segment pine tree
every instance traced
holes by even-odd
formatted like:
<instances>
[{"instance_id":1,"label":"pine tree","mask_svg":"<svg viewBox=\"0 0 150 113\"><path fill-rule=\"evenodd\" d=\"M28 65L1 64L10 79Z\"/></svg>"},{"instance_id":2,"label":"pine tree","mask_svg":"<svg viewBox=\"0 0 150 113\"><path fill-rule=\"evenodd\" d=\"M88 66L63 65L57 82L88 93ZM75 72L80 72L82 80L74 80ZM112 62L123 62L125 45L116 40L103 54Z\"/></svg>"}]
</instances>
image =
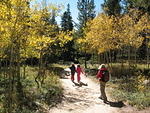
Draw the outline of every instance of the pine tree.
<instances>
[{"instance_id":1,"label":"pine tree","mask_svg":"<svg viewBox=\"0 0 150 113\"><path fill-rule=\"evenodd\" d=\"M123 0L126 7L125 6L126 10L127 10L131 8L135 8L140 10L144 12L146 12L150 14L150 1L148 0Z\"/></svg>"},{"instance_id":2,"label":"pine tree","mask_svg":"<svg viewBox=\"0 0 150 113\"><path fill-rule=\"evenodd\" d=\"M79 38L79 37L82 38L85 36L84 32L85 34L84 30L86 27L87 22L93 19L94 19L95 15L96 17L95 10L94 0L78 0L77 5L78 11L79 9L78 18L79 22L78 27L78 31L76 33L76 37ZM87 50L84 50L84 54L83 54L85 58L84 57L85 64L85 68L87 68L86 61L88 57L86 51Z\"/></svg>"},{"instance_id":3,"label":"pine tree","mask_svg":"<svg viewBox=\"0 0 150 113\"><path fill-rule=\"evenodd\" d=\"M73 21L71 15L70 9L70 5L68 3L67 7L67 11L64 12L62 17L61 20L62 18L61 25L61 30L65 32L72 31L73 29ZM73 46L74 46L74 40L72 40L70 41L66 44L65 45L63 49L64 49L64 50L61 56L63 60L67 60L74 61L74 58L75 54L74 56L75 50Z\"/></svg>"},{"instance_id":4,"label":"pine tree","mask_svg":"<svg viewBox=\"0 0 150 113\"><path fill-rule=\"evenodd\" d=\"M66 31L64 32L68 31L72 31L73 29L73 21L71 15L70 9L70 5L68 3L67 7L67 11L65 11L61 19L62 19L61 23L61 27L62 31Z\"/></svg>"},{"instance_id":5,"label":"pine tree","mask_svg":"<svg viewBox=\"0 0 150 113\"><path fill-rule=\"evenodd\" d=\"M105 14L112 15L116 15L120 14L121 11L120 0L104 0L104 3L102 5L103 11L104 9Z\"/></svg>"},{"instance_id":6,"label":"pine tree","mask_svg":"<svg viewBox=\"0 0 150 113\"><path fill-rule=\"evenodd\" d=\"M77 5L78 11L79 9L78 17L79 23L78 28L78 32L80 33L78 33L82 38L84 36L83 32L83 28L87 27L86 26L87 21L93 19L96 15L95 16L95 12L94 8L95 10L94 0L78 0Z\"/></svg>"}]
</instances>

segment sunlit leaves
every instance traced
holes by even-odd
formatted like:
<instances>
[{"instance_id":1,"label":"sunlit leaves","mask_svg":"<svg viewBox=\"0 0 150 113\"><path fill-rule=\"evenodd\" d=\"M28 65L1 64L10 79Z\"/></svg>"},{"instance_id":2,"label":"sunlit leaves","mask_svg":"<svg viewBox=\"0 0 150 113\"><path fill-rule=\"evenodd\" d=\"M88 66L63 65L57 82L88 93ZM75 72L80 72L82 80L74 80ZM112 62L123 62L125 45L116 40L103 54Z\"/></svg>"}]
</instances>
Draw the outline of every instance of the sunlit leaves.
<instances>
[{"instance_id":1,"label":"sunlit leaves","mask_svg":"<svg viewBox=\"0 0 150 113\"><path fill-rule=\"evenodd\" d=\"M118 47L113 45L116 45L114 44L118 45L117 44L115 39L119 37L114 36L116 35L116 34L114 30L115 30L115 26L114 19L116 19L112 16L113 17L106 16L105 14L101 14L91 22L91 24L90 31L88 32L87 33L86 39L89 46L90 44L90 48L95 49L99 52L104 52L104 50L106 51L110 49L110 48L112 49Z\"/></svg>"},{"instance_id":2,"label":"sunlit leaves","mask_svg":"<svg viewBox=\"0 0 150 113\"><path fill-rule=\"evenodd\" d=\"M93 52L97 51L99 53L115 49L120 49L125 46L131 46L137 48L142 44L143 38L143 36L139 34L142 33L147 33L148 30L149 32L149 25L150 27L149 19L148 15L139 16L140 14L140 12L135 10L130 10L132 11L127 14L125 14L119 17L109 16L108 16L104 14L100 14L93 20L86 25L88 26L85 30L86 37L79 39L78 42L81 45L86 45L82 47L86 47L89 52ZM147 28L147 32L146 30Z\"/></svg>"},{"instance_id":3,"label":"sunlit leaves","mask_svg":"<svg viewBox=\"0 0 150 113\"><path fill-rule=\"evenodd\" d=\"M70 33L66 33L60 32L54 30L56 26L50 24L48 19L50 19L52 15L50 11L54 10L52 9L59 10L59 7L53 6L52 5L42 8L38 8L32 9L28 6L30 1L26 0L22 0L18 1L14 0L10 0L8 1L4 1L0 2L0 8L1 6L0 15L0 22L1 26L0 27L0 46L3 50L6 48L11 47L15 47L19 46L20 50L20 55L23 57L28 57L39 56L39 51L43 51L45 50L53 45L59 45L61 48L68 41L72 39ZM1 55L4 54L1 50ZM55 36L52 35L55 34Z\"/></svg>"}]
</instances>

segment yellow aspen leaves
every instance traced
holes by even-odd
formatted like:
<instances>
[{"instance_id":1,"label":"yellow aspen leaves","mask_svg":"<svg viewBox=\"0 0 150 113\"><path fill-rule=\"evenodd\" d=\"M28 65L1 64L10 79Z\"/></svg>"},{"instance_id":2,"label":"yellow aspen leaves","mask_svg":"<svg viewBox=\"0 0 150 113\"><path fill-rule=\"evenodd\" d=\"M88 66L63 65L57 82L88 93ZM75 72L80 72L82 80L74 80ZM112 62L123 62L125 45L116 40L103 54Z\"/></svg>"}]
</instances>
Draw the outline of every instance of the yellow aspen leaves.
<instances>
[{"instance_id":1,"label":"yellow aspen leaves","mask_svg":"<svg viewBox=\"0 0 150 113\"><path fill-rule=\"evenodd\" d=\"M1 7L0 14L0 25L1 23L0 30L0 46L2 50L0 53L0 57L5 55L4 51L13 47L14 49L19 48L20 54L20 56L25 58L30 57L39 57L40 51L44 52L53 45L59 45L62 47L66 43L71 40L72 40L71 33L65 33L56 31L55 28L58 26L52 25L45 19L49 18L50 19L52 15L52 9L46 9L49 8L53 8L56 10L60 10L60 8L56 8L56 6L52 7L52 5L48 7L48 6L44 8L37 8L39 7L34 8L29 6L30 1L32 0L9 0L7 1L1 1L0 4L0 9Z\"/></svg>"},{"instance_id":2,"label":"yellow aspen leaves","mask_svg":"<svg viewBox=\"0 0 150 113\"><path fill-rule=\"evenodd\" d=\"M99 14L96 18L91 21L87 23L87 28L85 28L85 36L77 40L78 44L82 45L81 49L82 48L84 47L85 48L81 50L85 50L86 47L87 49L87 51L91 52L95 51L99 53L115 49L120 49L125 46L131 46L137 48L141 45L144 37L141 35L140 34L140 33L145 32L146 29L148 29L150 33L150 24L148 15L146 14L140 17L139 14L141 12L132 10L127 14L121 15L120 17L110 16L103 14L104 13ZM84 45L86 45L86 46L82 46Z\"/></svg>"}]
</instances>

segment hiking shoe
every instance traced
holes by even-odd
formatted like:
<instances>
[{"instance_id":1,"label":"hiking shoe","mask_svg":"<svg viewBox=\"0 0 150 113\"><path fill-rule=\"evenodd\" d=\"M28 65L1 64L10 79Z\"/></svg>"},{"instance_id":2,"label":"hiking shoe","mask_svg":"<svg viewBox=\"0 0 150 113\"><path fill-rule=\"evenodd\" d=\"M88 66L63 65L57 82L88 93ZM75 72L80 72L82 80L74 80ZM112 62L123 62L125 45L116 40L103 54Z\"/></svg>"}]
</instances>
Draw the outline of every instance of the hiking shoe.
<instances>
[{"instance_id":1,"label":"hiking shoe","mask_svg":"<svg viewBox=\"0 0 150 113\"><path fill-rule=\"evenodd\" d=\"M85 85L86 86L88 86L87 82Z\"/></svg>"},{"instance_id":2,"label":"hiking shoe","mask_svg":"<svg viewBox=\"0 0 150 113\"><path fill-rule=\"evenodd\" d=\"M79 84L80 88L82 85L81 81Z\"/></svg>"},{"instance_id":3,"label":"hiking shoe","mask_svg":"<svg viewBox=\"0 0 150 113\"><path fill-rule=\"evenodd\" d=\"M109 101L107 100L102 101L106 104L109 104Z\"/></svg>"},{"instance_id":4,"label":"hiking shoe","mask_svg":"<svg viewBox=\"0 0 150 113\"><path fill-rule=\"evenodd\" d=\"M104 100L101 96L97 98L100 98L98 99Z\"/></svg>"}]
</instances>

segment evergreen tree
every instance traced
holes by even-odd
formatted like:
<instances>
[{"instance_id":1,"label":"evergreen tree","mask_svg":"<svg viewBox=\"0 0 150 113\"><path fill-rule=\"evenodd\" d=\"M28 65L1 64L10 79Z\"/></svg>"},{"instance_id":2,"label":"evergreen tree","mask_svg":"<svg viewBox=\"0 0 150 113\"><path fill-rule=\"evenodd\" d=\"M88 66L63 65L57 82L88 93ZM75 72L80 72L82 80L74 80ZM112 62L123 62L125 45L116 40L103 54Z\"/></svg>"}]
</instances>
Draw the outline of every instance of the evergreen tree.
<instances>
[{"instance_id":1,"label":"evergreen tree","mask_svg":"<svg viewBox=\"0 0 150 113\"><path fill-rule=\"evenodd\" d=\"M87 21L94 18L96 16L95 12L94 8L95 10L94 0L78 0L77 5L78 11L79 9L78 18L79 22L78 29L78 33L79 31L78 35L82 37L83 36L84 36L83 32L83 28L87 27L86 26Z\"/></svg>"},{"instance_id":2,"label":"evergreen tree","mask_svg":"<svg viewBox=\"0 0 150 113\"><path fill-rule=\"evenodd\" d=\"M73 23L70 10L70 6L68 3L67 7L67 11L65 11L61 19L62 19L61 23L61 27L62 31L72 31L73 29Z\"/></svg>"},{"instance_id":3,"label":"evergreen tree","mask_svg":"<svg viewBox=\"0 0 150 113\"><path fill-rule=\"evenodd\" d=\"M78 0L77 5L78 11L79 9L78 18L79 22L78 26L78 30L75 35L76 35L77 39L79 37L83 37L85 36L84 31L84 30L86 27L87 22L90 20L94 19L95 15L96 17L95 11L95 7L94 0ZM83 54L82 52L80 55L79 54L76 56L83 56L84 54L85 59L84 57L85 64L85 68L87 68L86 59L87 61L88 56L86 52L86 49ZM81 55L82 53L83 55Z\"/></svg>"},{"instance_id":4,"label":"evergreen tree","mask_svg":"<svg viewBox=\"0 0 150 113\"><path fill-rule=\"evenodd\" d=\"M125 7L127 11L129 8L135 8L140 10L144 12L146 12L150 14L150 1L148 0L123 0L124 3L126 7Z\"/></svg>"},{"instance_id":5,"label":"evergreen tree","mask_svg":"<svg viewBox=\"0 0 150 113\"><path fill-rule=\"evenodd\" d=\"M68 3L67 7L67 11L65 11L61 19L62 19L61 22L61 30L65 32L72 31L73 29L73 21L71 15L70 9L70 5ZM70 61L74 61L74 56L75 58L74 52L75 54L74 44L74 40L70 41L66 44L65 45L63 49L64 51L62 53L61 58L66 61L69 60Z\"/></svg>"},{"instance_id":6,"label":"evergreen tree","mask_svg":"<svg viewBox=\"0 0 150 113\"><path fill-rule=\"evenodd\" d=\"M105 13L109 15L117 15L121 13L121 9L120 2L122 0L104 0L104 4L103 2L102 7Z\"/></svg>"}]
</instances>

